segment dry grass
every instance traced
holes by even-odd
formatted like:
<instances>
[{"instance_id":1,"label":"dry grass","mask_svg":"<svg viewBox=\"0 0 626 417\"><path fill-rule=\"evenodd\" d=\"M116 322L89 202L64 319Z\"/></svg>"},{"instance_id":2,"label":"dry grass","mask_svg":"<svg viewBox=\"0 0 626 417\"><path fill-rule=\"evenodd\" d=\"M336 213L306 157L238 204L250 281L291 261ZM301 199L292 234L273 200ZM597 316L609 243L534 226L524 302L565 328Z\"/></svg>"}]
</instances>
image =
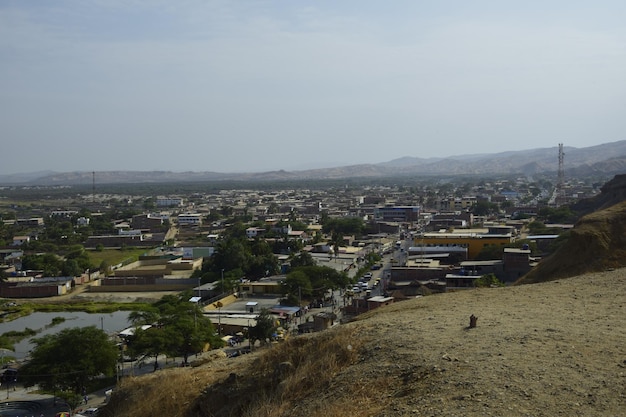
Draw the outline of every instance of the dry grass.
<instances>
[{"instance_id":1,"label":"dry grass","mask_svg":"<svg viewBox=\"0 0 626 417\"><path fill-rule=\"evenodd\" d=\"M319 334L299 336L248 355L232 359L215 357L209 361L202 359L203 365L198 367L165 370L152 374L125 380L117 389L110 402L103 411L103 416L127 417L142 417L147 415L188 416L230 416L245 417L280 416L284 415L297 416L302 404L308 417L328 416L331 410L340 407L346 411L346 416L362 415L362 406L372 407L370 386L366 384L346 384L341 390L348 389L356 402L345 400L345 391L335 399L332 390L328 391L338 374L359 359L360 338L355 338L352 328L342 326Z\"/></svg>"},{"instance_id":2,"label":"dry grass","mask_svg":"<svg viewBox=\"0 0 626 417\"><path fill-rule=\"evenodd\" d=\"M186 408L200 395L207 384L211 384L223 378L232 371L231 362L225 361L221 355L211 355L213 360L200 367L180 368L169 368L150 374L134 377L128 377L119 384L107 406L103 408L100 415L106 417L144 417L148 415L165 415L175 417L185 415ZM202 361L209 361L205 357Z\"/></svg>"},{"instance_id":3,"label":"dry grass","mask_svg":"<svg viewBox=\"0 0 626 417\"><path fill-rule=\"evenodd\" d=\"M197 367L162 371L144 378L129 379L115 393L103 416L128 417L163 415L178 417L305 417L401 417L418 415L457 416L621 416L625 407L624 379L626 364L622 329L626 327L626 269L534 285L464 291L410 300L381 308L354 321L320 333L296 337L267 349L232 359L218 359ZM476 328L469 331L467 319L471 313L480 317Z\"/></svg>"}]
</instances>

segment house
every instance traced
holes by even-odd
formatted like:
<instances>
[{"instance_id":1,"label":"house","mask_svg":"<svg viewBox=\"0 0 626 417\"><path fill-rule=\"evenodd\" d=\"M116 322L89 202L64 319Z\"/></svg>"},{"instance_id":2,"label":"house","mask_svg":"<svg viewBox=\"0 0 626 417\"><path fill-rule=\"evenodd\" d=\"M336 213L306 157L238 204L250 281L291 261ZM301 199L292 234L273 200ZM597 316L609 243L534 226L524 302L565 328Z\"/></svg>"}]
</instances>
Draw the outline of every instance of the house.
<instances>
[{"instance_id":1,"label":"house","mask_svg":"<svg viewBox=\"0 0 626 417\"><path fill-rule=\"evenodd\" d=\"M162 230L164 225L164 221L163 217L151 214L142 214L133 216L131 222L133 228L136 229L152 231L158 231Z\"/></svg>"},{"instance_id":2,"label":"house","mask_svg":"<svg viewBox=\"0 0 626 417\"><path fill-rule=\"evenodd\" d=\"M187 213L183 214L178 215L178 222L179 226L186 226L201 225L202 221L201 214L197 213Z\"/></svg>"},{"instance_id":3,"label":"house","mask_svg":"<svg viewBox=\"0 0 626 417\"><path fill-rule=\"evenodd\" d=\"M70 292L75 285L74 277L44 277L26 281L4 283L0 285L0 297L13 298L33 298L48 297L66 294Z\"/></svg>"},{"instance_id":4,"label":"house","mask_svg":"<svg viewBox=\"0 0 626 417\"><path fill-rule=\"evenodd\" d=\"M12 246L20 246L26 243L29 243L30 241L30 236L14 236L13 239Z\"/></svg>"},{"instance_id":5,"label":"house","mask_svg":"<svg viewBox=\"0 0 626 417\"><path fill-rule=\"evenodd\" d=\"M246 236L251 239L262 235L266 232L264 228L254 227L250 227L246 229Z\"/></svg>"},{"instance_id":6,"label":"house","mask_svg":"<svg viewBox=\"0 0 626 417\"><path fill-rule=\"evenodd\" d=\"M32 227L36 227L43 226L44 224L44 219L41 217L34 217L32 218L27 218L17 219L16 224L19 226Z\"/></svg>"},{"instance_id":7,"label":"house","mask_svg":"<svg viewBox=\"0 0 626 417\"><path fill-rule=\"evenodd\" d=\"M79 217L77 220L77 226L80 227L88 226L90 222L90 219L86 217Z\"/></svg>"}]
</instances>

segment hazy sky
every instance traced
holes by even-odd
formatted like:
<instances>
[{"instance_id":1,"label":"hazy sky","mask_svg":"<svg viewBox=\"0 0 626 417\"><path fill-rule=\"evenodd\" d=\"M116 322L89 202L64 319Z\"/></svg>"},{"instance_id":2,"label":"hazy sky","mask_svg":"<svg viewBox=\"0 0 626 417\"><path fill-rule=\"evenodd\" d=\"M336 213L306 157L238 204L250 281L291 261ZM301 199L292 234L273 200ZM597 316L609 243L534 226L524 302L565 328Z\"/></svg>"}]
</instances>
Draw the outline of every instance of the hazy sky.
<instances>
[{"instance_id":1,"label":"hazy sky","mask_svg":"<svg viewBox=\"0 0 626 417\"><path fill-rule=\"evenodd\" d=\"M47 170L64 171L151 170L243 172L385 162L402 156L431 157L553 147L562 141L566 146L583 147L626 139L626 1L605 1L447 1L285 0L281 1L147 0L46 1L0 0L0 174Z\"/></svg>"}]
</instances>

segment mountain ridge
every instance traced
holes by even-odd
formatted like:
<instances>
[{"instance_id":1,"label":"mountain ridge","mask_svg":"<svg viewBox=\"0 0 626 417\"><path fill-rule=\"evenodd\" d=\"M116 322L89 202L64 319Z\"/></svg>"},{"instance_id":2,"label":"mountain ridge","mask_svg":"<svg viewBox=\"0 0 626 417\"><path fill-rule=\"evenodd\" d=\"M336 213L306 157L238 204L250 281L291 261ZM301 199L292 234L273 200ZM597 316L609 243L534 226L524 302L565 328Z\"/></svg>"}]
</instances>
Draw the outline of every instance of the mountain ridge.
<instances>
[{"instance_id":1,"label":"mountain ridge","mask_svg":"<svg viewBox=\"0 0 626 417\"><path fill-rule=\"evenodd\" d=\"M262 172L249 172L223 173L211 171L195 171L177 172L164 170L154 171L113 170L109 171L81 171L61 172L45 171L5 175L0 175L0 185L68 185L91 184L95 177L98 183L148 183L171 182L224 181L257 181L342 179L355 177L368 178L419 175L489 175L508 174L535 175L541 173L556 173L558 169L558 147L553 147L516 151L508 151L491 154L478 154L458 155L440 158L423 158L407 156L375 164L358 164L325 168L287 171L281 169ZM626 140L582 148L564 147L566 172L577 176L594 175L612 176L623 172L626 167Z\"/></svg>"}]
</instances>

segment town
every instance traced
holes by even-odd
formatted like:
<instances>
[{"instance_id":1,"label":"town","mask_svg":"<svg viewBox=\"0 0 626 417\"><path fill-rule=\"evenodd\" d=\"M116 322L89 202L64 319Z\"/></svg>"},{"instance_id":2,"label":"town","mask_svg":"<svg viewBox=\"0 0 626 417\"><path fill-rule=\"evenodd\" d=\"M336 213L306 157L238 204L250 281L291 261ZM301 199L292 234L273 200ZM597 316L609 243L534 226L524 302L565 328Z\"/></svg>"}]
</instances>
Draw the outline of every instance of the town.
<instances>
[{"instance_id":1,"label":"town","mask_svg":"<svg viewBox=\"0 0 626 417\"><path fill-rule=\"evenodd\" d=\"M567 205L598 193L600 185L573 181L567 184L505 180L460 183L432 181L410 185L319 184L315 187L261 188L253 184L203 193L198 185L191 192L162 194L117 192L87 192L69 187L36 189L4 187L6 204L2 206L1 236L3 317L8 317L19 301L31 299L60 299L76 294L96 298L133 293L136 299L181 294L194 306L194 322L215 329L208 345L189 344L182 354L185 365L189 356L222 345L227 355L234 357L270 342L335 326L365 312L400 301L441 292L463 290L479 286L511 285L554 249L561 235L571 229L574 216ZM116 378L136 373L132 364L125 368L124 361L133 359L128 346L154 324L147 319L115 332L116 343L124 348ZM154 370L159 369L159 352L146 346L138 353L154 352ZM164 184L160 190L176 187Z\"/></svg>"},{"instance_id":2,"label":"town","mask_svg":"<svg viewBox=\"0 0 626 417\"><path fill-rule=\"evenodd\" d=\"M226 292L251 296L259 294L283 295L280 284L289 270L293 258L305 253L318 264L325 265L349 274L352 282L344 289L354 292L352 302L371 294L354 285L359 277L353 275L369 261L380 279L382 292L396 300L417 295L426 290L439 291L473 287L476 279L491 273L501 283L512 283L545 254L559 234L572 226L565 203L592 196L599 191L598 184L575 183L559 190L548 181L533 183L522 179L459 184L433 182L422 186L352 186L311 189L260 190L232 189L208 193L194 192L189 195L82 194L74 197L68 189L64 207L51 208L42 201L2 208L2 273L4 284L0 289L0 296L7 298L45 297L63 295L85 285L91 292L184 290L194 288L203 302ZM90 258L105 250L122 250L121 263L108 265L105 261L95 265L66 258L61 267L37 269L46 252L68 253L68 248L84 250ZM247 260L226 259L225 237L237 236L257 245L263 244L264 255L255 255L252 264ZM143 251L133 262L123 259L123 251ZM357 313L362 307L352 305L345 308L344 314ZM375 297L371 302L358 304L371 310L380 299Z\"/></svg>"}]
</instances>

